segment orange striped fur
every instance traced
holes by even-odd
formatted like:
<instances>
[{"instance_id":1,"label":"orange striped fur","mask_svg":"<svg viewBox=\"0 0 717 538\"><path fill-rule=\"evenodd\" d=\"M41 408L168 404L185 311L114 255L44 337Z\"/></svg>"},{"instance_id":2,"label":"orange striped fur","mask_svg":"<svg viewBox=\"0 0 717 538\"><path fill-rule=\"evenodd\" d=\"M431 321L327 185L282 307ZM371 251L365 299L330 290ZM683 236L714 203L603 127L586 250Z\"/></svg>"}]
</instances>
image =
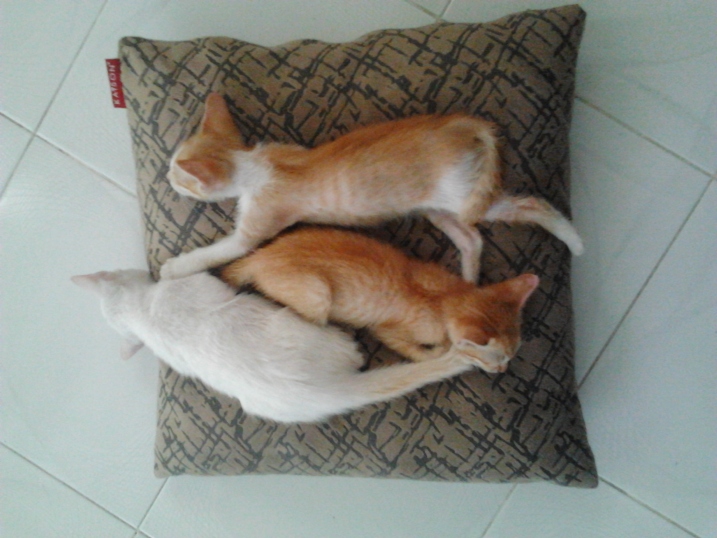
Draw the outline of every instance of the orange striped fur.
<instances>
[{"instance_id":1,"label":"orange striped fur","mask_svg":"<svg viewBox=\"0 0 717 538\"><path fill-rule=\"evenodd\" d=\"M396 248L354 232L328 228L303 228L285 234L251 254L226 266L220 274L224 281L237 287L250 283L267 296L291 308L307 319L322 325L332 320L358 328L366 327L382 342L413 361L434 359L453 350L470 356L486 371L504 371L520 344L521 309L538 284L538 276L527 274L500 283L482 287L469 283L436 264L424 262L408 257Z\"/></svg>"},{"instance_id":2,"label":"orange striped fur","mask_svg":"<svg viewBox=\"0 0 717 538\"><path fill-rule=\"evenodd\" d=\"M455 243L462 255L462 273L465 280L475 281L478 274L482 240L475 226L477 222L495 220L538 223L566 242L576 254L583 250L580 238L566 218L543 200L511 197L504 194L500 185L499 158L493 124L482 119L465 115L423 115L359 128L335 140L311 149L294 145L270 143L247 148L223 98L217 94L209 94L200 130L182 144L172 159L168 176L173 187L181 194L208 201L215 201L231 197L239 198L239 218L234 233L220 242L168 261L162 271L162 277L175 278L220 265L241 256L290 225L301 222L347 225L373 224L413 212L424 214Z\"/></svg>"}]
</instances>

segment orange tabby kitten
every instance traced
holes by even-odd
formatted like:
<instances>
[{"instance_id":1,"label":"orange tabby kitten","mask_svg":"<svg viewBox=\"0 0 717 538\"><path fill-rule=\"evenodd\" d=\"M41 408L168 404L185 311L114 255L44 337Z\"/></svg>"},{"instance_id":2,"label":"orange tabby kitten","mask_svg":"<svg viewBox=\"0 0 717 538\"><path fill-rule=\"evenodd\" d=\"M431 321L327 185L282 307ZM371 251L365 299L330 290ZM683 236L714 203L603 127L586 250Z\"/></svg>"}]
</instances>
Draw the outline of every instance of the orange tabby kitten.
<instances>
[{"instance_id":1,"label":"orange tabby kitten","mask_svg":"<svg viewBox=\"0 0 717 538\"><path fill-rule=\"evenodd\" d=\"M365 327L389 347L415 361L434 359L447 353L452 347L474 360L487 372L504 372L520 344L521 309L540 281L536 275L526 274L500 283L482 287L469 283L438 265L410 258L396 248L357 233L329 228L304 228L283 235L255 252L226 266L220 274L224 281L237 287L249 283L269 297L293 309L308 320L324 325L330 319L358 328Z\"/></svg>"},{"instance_id":2,"label":"orange tabby kitten","mask_svg":"<svg viewBox=\"0 0 717 538\"><path fill-rule=\"evenodd\" d=\"M478 274L482 240L475 226L480 221L522 222L539 224L565 242L575 254L582 253L583 246L579 236L568 220L544 200L532 197L515 197L504 194L500 187L499 159L493 125L482 119L459 114L447 116L425 115L363 127L313 149L278 143L259 144L252 148L246 147L223 98L215 93L209 95L199 131L181 144L171 161L168 177L176 192L201 200L215 201L233 197L239 197L239 218L233 234L213 244L168 260L160 271L163 278L176 278L221 265L244 255L259 244L294 223L305 222L346 225L372 224L413 212L424 214L455 243L461 254L463 278L474 282Z\"/></svg>"}]
</instances>

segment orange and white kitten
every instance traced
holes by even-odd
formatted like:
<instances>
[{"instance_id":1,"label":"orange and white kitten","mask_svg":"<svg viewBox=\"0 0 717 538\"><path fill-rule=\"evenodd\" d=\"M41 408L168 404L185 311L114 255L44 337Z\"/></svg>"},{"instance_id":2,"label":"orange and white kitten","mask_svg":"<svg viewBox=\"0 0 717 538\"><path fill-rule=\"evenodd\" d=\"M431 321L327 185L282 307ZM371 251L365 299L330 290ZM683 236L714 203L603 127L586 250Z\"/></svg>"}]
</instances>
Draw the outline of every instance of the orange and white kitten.
<instances>
[{"instance_id":1,"label":"orange and white kitten","mask_svg":"<svg viewBox=\"0 0 717 538\"><path fill-rule=\"evenodd\" d=\"M163 278L176 278L221 265L241 256L290 225L301 222L347 225L373 224L412 212L422 213L455 243L461 254L463 278L476 281L483 240L474 225L482 221L526 222L538 224L565 242L575 255L583 251L582 241L570 222L546 201L533 197L514 197L503 194L500 183L499 159L493 125L485 120L465 115L424 115L363 127L313 149L287 144L269 143L246 147L222 96L213 92L208 96L204 115L198 132L182 143L172 158L168 177L174 189L181 194L205 201L215 201L234 197L239 199L238 221L233 234L213 244L168 260L160 271Z\"/></svg>"},{"instance_id":2,"label":"orange and white kitten","mask_svg":"<svg viewBox=\"0 0 717 538\"><path fill-rule=\"evenodd\" d=\"M304 228L285 234L251 254L228 265L220 272L222 280L237 287L250 283L267 296L291 308L310 321L323 325L332 320L358 328L365 327L386 345L413 361L422 361L443 356L451 349L469 357L489 372L503 372L520 345L521 309L540 281L537 276L528 273L497 284L480 287L466 281L438 265L410 258L394 247L354 232L328 228Z\"/></svg>"}]
</instances>

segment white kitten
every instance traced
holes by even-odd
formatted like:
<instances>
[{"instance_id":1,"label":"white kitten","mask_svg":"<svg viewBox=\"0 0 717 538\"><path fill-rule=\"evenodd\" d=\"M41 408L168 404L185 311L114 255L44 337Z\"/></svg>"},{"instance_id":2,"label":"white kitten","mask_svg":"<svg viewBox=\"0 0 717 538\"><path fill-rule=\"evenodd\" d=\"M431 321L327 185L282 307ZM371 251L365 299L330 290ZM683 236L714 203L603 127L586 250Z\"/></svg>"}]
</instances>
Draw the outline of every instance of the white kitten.
<instances>
[{"instance_id":1,"label":"white kitten","mask_svg":"<svg viewBox=\"0 0 717 538\"><path fill-rule=\"evenodd\" d=\"M427 384L448 378L471 369L476 363L458 354L449 353L441 358L420 363L399 364L365 372L358 371L364 361L354 341L337 327L318 327L289 310L275 305L258 296L247 294L236 295L232 288L206 273L154 283L146 271L125 270L72 277L73 282L100 295L103 312L109 324L127 339L122 355L127 358L145 344L160 358L181 374L197 378L220 392L238 398L247 413L281 422L314 422L364 406L398 397Z\"/></svg>"}]
</instances>

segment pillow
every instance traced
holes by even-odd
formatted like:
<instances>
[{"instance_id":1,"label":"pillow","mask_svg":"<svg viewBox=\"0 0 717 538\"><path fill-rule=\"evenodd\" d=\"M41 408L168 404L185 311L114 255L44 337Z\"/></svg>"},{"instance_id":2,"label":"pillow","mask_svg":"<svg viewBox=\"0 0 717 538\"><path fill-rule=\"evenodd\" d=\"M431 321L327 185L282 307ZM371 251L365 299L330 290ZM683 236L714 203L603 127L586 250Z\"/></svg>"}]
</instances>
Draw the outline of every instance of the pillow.
<instances>
[{"instance_id":1,"label":"pillow","mask_svg":"<svg viewBox=\"0 0 717 538\"><path fill-rule=\"evenodd\" d=\"M425 113L465 112L489 118L502 130L505 190L542 196L569 215L569 175L568 140L577 53L586 15L578 6L520 13L486 24L435 24L415 29L375 31L353 42L333 44L306 39L268 48L229 38L207 38L175 43L128 37L120 41L120 57L138 178L138 196L144 220L147 257L153 275L167 258L215 241L231 230L235 205L232 201L215 204L198 203L175 194L166 178L170 156L199 123L207 94L216 90L227 97L238 125L249 144L269 139L314 146L365 124ZM541 276L541 285L524 310L523 346L505 374L490 375L478 370L422 389L405 397L316 424L282 425L245 415L239 402L161 366L155 472L160 477L179 474L224 475L276 473L383 477L446 481L520 482L543 479L567 486L594 487L598 480L576 390L570 284L570 258L566 246L542 229L494 224L484 229L483 282L495 282L529 271ZM458 272L458 256L451 242L422 218L405 218L369 232L423 259L438 260ZM358 336L371 365L398 359L395 355L360 331Z\"/></svg>"}]
</instances>

